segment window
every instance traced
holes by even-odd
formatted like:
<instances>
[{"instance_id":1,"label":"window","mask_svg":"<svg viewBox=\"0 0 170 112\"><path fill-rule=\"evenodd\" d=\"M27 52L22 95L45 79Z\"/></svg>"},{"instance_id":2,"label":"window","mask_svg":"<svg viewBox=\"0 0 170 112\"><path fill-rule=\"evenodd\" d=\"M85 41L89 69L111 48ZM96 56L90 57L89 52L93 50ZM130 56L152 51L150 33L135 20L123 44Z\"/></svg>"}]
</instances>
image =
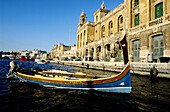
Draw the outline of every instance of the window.
<instances>
[{"instance_id":1,"label":"window","mask_svg":"<svg viewBox=\"0 0 170 112\"><path fill-rule=\"evenodd\" d=\"M85 41L86 31L84 30L83 42L84 40L83 45L84 46L85 45Z\"/></svg>"},{"instance_id":2,"label":"window","mask_svg":"<svg viewBox=\"0 0 170 112\"><path fill-rule=\"evenodd\" d=\"M106 37L105 36L105 26L103 24L102 29L102 38Z\"/></svg>"},{"instance_id":3,"label":"window","mask_svg":"<svg viewBox=\"0 0 170 112\"><path fill-rule=\"evenodd\" d=\"M163 3L160 3L156 5L155 8L155 19L159 18L163 16Z\"/></svg>"},{"instance_id":4,"label":"window","mask_svg":"<svg viewBox=\"0 0 170 112\"><path fill-rule=\"evenodd\" d=\"M123 17L121 17L121 19L120 23L123 23Z\"/></svg>"},{"instance_id":5,"label":"window","mask_svg":"<svg viewBox=\"0 0 170 112\"><path fill-rule=\"evenodd\" d=\"M139 14L138 14L136 15L135 16L135 26L138 26L140 21L139 18Z\"/></svg>"},{"instance_id":6,"label":"window","mask_svg":"<svg viewBox=\"0 0 170 112\"><path fill-rule=\"evenodd\" d=\"M96 23L98 20L98 16L96 16Z\"/></svg>"},{"instance_id":7,"label":"window","mask_svg":"<svg viewBox=\"0 0 170 112\"><path fill-rule=\"evenodd\" d=\"M108 35L111 35L112 34L113 26L113 22L111 20L109 23L109 30Z\"/></svg>"},{"instance_id":8,"label":"window","mask_svg":"<svg viewBox=\"0 0 170 112\"><path fill-rule=\"evenodd\" d=\"M110 28L113 28L113 22L110 23Z\"/></svg>"},{"instance_id":9,"label":"window","mask_svg":"<svg viewBox=\"0 0 170 112\"><path fill-rule=\"evenodd\" d=\"M82 24L84 24L85 20L85 18L82 19Z\"/></svg>"},{"instance_id":10,"label":"window","mask_svg":"<svg viewBox=\"0 0 170 112\"><path fill-rule=\"evenodd\" d=\"M135 6L139 5L139 0L135 0Z\"/></svg>"},{"instance_id":11,"label":"window","mask_svg":"<svg viewBox=\"0 0 170 112\"><path fill-rule=\"evenodd\" d=\"M118 19L118 33L123 27L123 16L121 14Z\"/></svg>"},{"instance_id":12,"label":"window","mask_svg":"<svg viewBox=\"0 0 170 112\"><path fill-rule=\"evenodd\" d=\"M79 43L80 39L79 38L79 34L78 37L77 45L79 48Z\"/></svg>"}]
</instances>

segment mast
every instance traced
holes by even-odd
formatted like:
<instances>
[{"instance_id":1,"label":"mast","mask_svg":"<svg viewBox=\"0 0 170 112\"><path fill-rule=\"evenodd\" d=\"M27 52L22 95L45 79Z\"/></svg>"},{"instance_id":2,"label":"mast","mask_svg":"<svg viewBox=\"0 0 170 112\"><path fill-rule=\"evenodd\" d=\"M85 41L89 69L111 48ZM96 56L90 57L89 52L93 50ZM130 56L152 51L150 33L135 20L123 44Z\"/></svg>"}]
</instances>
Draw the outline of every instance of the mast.
<instances>
[{"instance_id":1,"label":"mast","mask_svg":"<svg viewBox=\"0 0 170 112\"><path fill-rule=\"evenodd\" d=\"M123 38L120 42L120 44L122 48L123 52L124 64L127 64L129 60L128 58L128 54L127 47L126 35L125 34Z\"/></svg>"},{"instance_id":2,"label":"mast","mask_svg":"<svg viewBox=\"0 0 170 112\"><path fill-rule=\"evenodd\" d=\"M127 64L129 60L128 57L127 43L126 36L126 0L124 0L124 33L125 33L123 38L120 42L120 44L123 50L123 52L124 64Z\"/></svg>"},{"instance_id":3,"label":"mast","mask_svg":"<svg viewBox=\"0 0 170 112\"><path fill-rule=\"evenodd\" d=\"M70 28L69 39L69 45L70 47L70 43L71 33L71 26Z\"/></svg>"}]
</instances>

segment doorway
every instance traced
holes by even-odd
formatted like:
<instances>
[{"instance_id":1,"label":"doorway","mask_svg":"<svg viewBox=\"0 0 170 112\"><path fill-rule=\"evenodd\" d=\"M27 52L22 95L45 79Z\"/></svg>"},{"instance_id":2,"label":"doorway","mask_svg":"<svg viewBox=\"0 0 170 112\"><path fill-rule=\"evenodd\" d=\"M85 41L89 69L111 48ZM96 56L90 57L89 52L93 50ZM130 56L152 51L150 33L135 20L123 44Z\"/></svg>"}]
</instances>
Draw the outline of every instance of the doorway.
<instances>
[{"instance_id":1,"label":"doorway","mask_svg":"<svg viewBox=\"0 0 170 112\"><path fill-rule=\"evenodd\" d=\"M140 40L136 40L134 41L133 42L133 61L135 62L139 62L140 60Z\"/></svg>"}]
</instances>

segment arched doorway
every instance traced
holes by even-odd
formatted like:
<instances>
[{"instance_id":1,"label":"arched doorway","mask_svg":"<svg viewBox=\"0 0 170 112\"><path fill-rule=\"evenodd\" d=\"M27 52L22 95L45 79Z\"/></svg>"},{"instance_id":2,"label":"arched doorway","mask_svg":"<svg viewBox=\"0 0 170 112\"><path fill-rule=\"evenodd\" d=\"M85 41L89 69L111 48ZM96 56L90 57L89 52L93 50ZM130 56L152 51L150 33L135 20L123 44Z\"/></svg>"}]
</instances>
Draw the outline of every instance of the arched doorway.
<instances>
[{"instance_id":1,"label":"arched doorway","mask_svg":"<svg viewBox=\"0 0 170 112\"><path fill-rule=\"evenodd\" d=\"M110 57L110 44L108 44L105 46L106 52L105 51L106 55L105 53L106 57Z\"/></svg>"},{"instance_id":2,"label":"arched doorway","mask_svg":"<svg viewBox=\"0 0 170 112\"><path fill-rule=\"evenodd\" d=\"M101 46L98 46L97 49L96 53L97 51L97 59L100 60L101 60Z\"/></svg>"},{"instance_id":3,"label":"arched doorway","mask_svg":"<svg viewBox=\"0 0 170 112\"><path fill-rule=\"evenodd\" d=\"M91 48L90 52L90 56L93 57L94 53L94 48Z\"/></svg>"},{"instance_id":4,"label":"arched doorway","mask_svg":"<svg viewBox=\"0 0 170 112\"><path fill-rule=\"evenodd\" d=\"M85 56L88 56L88 49L86 49Z\"/></svg>"}]
</instances>

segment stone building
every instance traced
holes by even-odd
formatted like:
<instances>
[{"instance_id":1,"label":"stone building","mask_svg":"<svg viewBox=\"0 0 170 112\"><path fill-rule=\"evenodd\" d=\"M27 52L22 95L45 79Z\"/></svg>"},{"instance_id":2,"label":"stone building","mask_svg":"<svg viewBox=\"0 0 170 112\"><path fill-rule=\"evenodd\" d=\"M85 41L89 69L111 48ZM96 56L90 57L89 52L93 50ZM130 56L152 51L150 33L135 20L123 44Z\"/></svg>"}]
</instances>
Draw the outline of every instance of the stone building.
<instances>
[{"instance_id":1,"label":"stone building","mask_svg":"<svg viewBox=\"0 0 170 112\"><path fill-rule=\"evenodd\" d=\"M56 45L53 45L53 48L51 52L51 57L52 59L56 59L61 60L63 57L64 59L64 51L67 51L71 49L71 47L69 46L67 46L61 43L60 43Z\"/></svg>"},{"instance_id":2,"label":"stone building","mask_svg":"<svg viewBox=\"0 0 170 112\"><path fill-rule=\"evenodd\" d=\"M83 11L79 19L80 21L78 25L77 38L77 56L82 57L90 56L97 60L106 60L112 58L112 57L116 59L116 61L122 61L122 51L119 42L125 32L126 32L128 45L128 50L130 61L135 62L148 62L148 60L158 62L160 62L160 57L170 57L170 0L125 0L125 2L121 4L113 10L106 10L104 2L102 4L100 9L99 9L93 14L94 18L94 22L87 21L86 13Z\"/></svg>"},{"instance_id":3,"label":"stone building","mask_svg":"<svg viewBox=\"0 0 170 112\"><path fill-rule=\"evenodd\" d=\"M38 58L43 58L44 53L46 56L47 54L47 52L42 50L34 49L30 55L31 57ZM44 59L46 59L45 56Z\"/></svg>"},{"instance_id":4,"label":"stone building","mask_svg":"<svg viewBox=\"0 0 170 112\"><path fill-rule=\"evenodd\" d=\"M64 57L76 57L76 52L77 48L75 44L72 46L70 46L70 50L64 51Z\"/></svg>"}]
</instances>

